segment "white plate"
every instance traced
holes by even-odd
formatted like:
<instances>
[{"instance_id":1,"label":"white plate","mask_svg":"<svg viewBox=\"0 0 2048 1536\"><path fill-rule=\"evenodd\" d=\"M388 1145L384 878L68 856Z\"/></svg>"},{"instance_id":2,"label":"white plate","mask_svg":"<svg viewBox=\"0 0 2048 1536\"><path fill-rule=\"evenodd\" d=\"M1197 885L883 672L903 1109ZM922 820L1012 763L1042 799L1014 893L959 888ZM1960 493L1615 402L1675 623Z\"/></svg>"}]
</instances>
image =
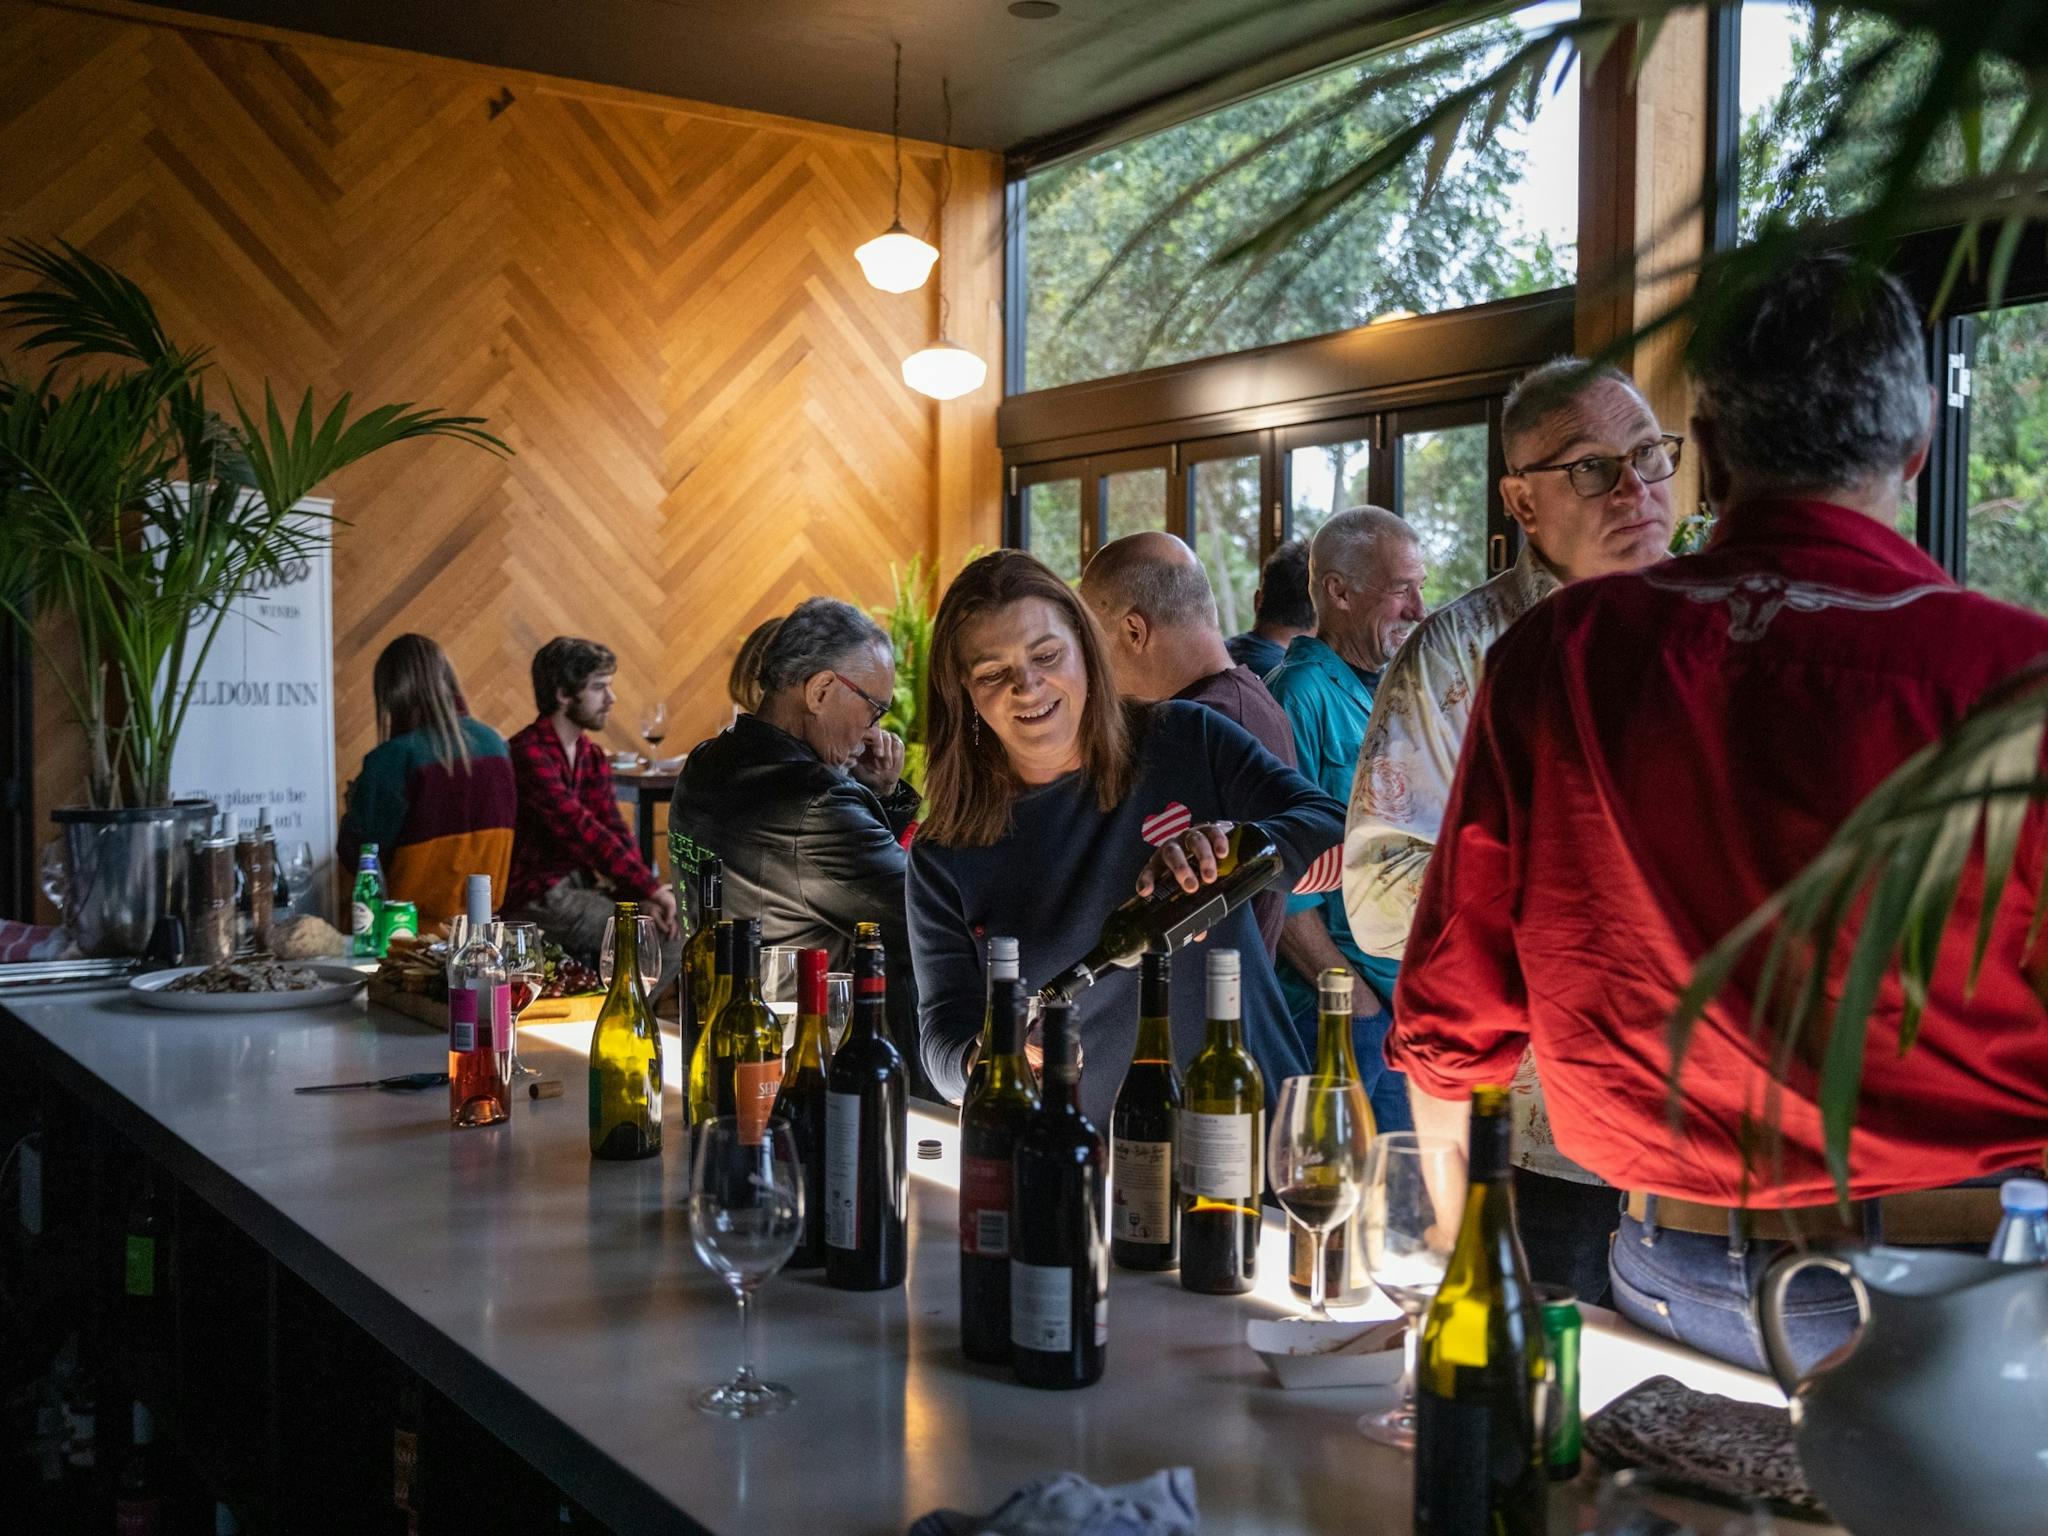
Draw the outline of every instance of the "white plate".
<instances>
[{"instance_id":1,"label":"white plate","mask_svg":"<svg viewBox=\"0 0 2048 1536\"><path fill-rule=\"evenodd\" d=\"M189 966L154 972L132 978L128 985L135 1002L166 1010L202 1012L261 1012L318 1007L352 1000L367 985L367 975L338 964L295 962L314 972L326 984L298 991L249 993L207 993L164 990L172 980L208 969L202 966Z\"/></svg>"}]
</instances>

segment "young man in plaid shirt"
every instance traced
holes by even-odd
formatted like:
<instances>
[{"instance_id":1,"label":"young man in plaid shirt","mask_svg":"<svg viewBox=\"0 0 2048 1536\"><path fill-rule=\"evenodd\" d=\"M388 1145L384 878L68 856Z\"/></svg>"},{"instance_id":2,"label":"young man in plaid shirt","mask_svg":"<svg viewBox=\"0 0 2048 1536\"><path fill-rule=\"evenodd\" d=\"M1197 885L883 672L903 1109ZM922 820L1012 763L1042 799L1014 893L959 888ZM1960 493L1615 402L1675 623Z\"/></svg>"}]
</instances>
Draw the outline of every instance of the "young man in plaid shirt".
<instances>
[{"instance_id":1,"label":"young man in plaid shirt","mask_svg":"<svg viewBox=\"0 0 2048 1536\"><path fill-rule=\"evenodd\" d=\"M611 688L617 659L608 647L586 640L559 636L542 647L532 661L532 681L539 718L509 739L518 792L518 807L509 886L500 905L503 912L538 922L546 936L580 959L594 964L615 900L639 900L662 934L663 970L658 990L665 990L678 966L680 945L675 898L641 856L619 810L607 753L585 733L601 730L616 699Z\"/></svg>"}]
</instances>

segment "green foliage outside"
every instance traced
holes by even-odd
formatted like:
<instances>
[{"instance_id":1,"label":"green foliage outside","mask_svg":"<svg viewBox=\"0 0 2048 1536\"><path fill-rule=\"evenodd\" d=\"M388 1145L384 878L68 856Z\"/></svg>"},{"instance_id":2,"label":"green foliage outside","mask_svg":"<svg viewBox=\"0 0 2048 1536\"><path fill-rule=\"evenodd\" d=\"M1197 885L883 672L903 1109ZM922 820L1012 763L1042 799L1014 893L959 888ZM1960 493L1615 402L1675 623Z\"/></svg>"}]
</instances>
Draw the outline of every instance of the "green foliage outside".
<instances>
[{"instance_id":1,"label":"green foliage outside","mask_svg":"<svg viewBox=\"0 0 2048 1536\"><path fill-rule=\"evenodd\" d=\"M1251 259L1217 270L1210 263L1326 177L1423 113L1440 94L1483 73L1489 58L1432 43L1375 56L1029 179L1026 226L1026 388L1037 389L1350 328L1397 309L1425 313L1568 285L1575 274L1575 252L1523 233L1513 205L1523 154L1501 140L1453 151L1427 200L1428 157L1417 156L1313 232ZM1536 103L1521 95L1505 112L1511 126L1527 124ZM1503 51L1522 34L1510 23L1494 23Z\"/></svg>"},{"instance_id":2,"label":"green foliage outside","mask_svg":"<svg viewBox=\"0 0 2048 1536\"><path fill-rule=\"evenodd\" d=\"M1743 126L1741 228L1751 236L1775 213L1802 220L1851 214L1866 205L1892 135L1931 62L1930 44L1877 17L1849 13L1818 34L1812 23L1794 40L1793 73L1777 100L1751 113ZM1966 563L1969 584L1996 597L2048 612L2048 305L2025 305L1984 316L1979 319L1970 426ZM1993 69L1980 84L1986 98L1981 155L1988 161L2003 152L2022 113L2024 85L2016 75ZM1843 96L1846 81L1866 76L1870 84L1856 100L1856 118L1865 130L1817 150L1823 115ZM1936 169L1951 176L1961 173L1968 150L1959 134L1951 132L1941 146ZM1912 538L1915 514L1902 508L1899 529Z\"/></svg>"}]
</instances>

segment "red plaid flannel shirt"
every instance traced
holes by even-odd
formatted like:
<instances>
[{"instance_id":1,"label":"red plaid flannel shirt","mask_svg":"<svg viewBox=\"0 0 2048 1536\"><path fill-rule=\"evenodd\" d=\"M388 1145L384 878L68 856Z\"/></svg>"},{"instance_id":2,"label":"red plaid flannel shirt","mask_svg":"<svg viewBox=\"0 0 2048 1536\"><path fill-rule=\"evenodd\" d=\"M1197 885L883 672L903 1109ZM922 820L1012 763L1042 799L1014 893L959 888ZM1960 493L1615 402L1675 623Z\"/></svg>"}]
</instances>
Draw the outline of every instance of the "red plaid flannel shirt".
<instances>
[{"instance_id":1,"label":"red plaid flannel shirt","mask_svg":"<svg viewBox=\"0 0 2048 1536\"><path fill-rule=\"evenodd\" d=\"M572 764L549 717L543 716L510 738L508 744L516 778L518 805L509 885L500 906L508 912L536 902L564 878L588 870L621 892L645 899L660 890L660 882L642 858L619 810L610 765L605 753L586 736L578 735Z\"/></svg>"}]
</instances>

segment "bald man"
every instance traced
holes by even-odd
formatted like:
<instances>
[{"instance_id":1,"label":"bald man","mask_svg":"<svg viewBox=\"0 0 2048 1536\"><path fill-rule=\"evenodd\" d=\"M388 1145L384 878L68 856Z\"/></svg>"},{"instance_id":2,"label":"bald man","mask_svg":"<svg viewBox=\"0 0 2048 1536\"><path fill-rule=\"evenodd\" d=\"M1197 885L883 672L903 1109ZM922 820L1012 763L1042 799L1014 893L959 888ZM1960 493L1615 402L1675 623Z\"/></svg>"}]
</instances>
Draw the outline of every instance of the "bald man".
<instances>
[{"instance_id":1,"label":"bald man","mask_svg":"<svg viewBox=\"0 0 2048 1536\"><path fill-rule=\"evenodd\" d=\"M1185 542L1164 532L1145 532L1116 539L1099 550L1082 575L1080 593L1104 629L1110 661L1121 694L1142 701L1177 699L1201 703L1237 723L1288 767L1297 766L1292 731L1285 714L1255 674L1232 660L1219 626L1213 593L1202 565ZM1286 911L1285 893L1269 891L1254 899L1254 909L1269 959L1275 954Z\"/></svg>"}]
</instances>

